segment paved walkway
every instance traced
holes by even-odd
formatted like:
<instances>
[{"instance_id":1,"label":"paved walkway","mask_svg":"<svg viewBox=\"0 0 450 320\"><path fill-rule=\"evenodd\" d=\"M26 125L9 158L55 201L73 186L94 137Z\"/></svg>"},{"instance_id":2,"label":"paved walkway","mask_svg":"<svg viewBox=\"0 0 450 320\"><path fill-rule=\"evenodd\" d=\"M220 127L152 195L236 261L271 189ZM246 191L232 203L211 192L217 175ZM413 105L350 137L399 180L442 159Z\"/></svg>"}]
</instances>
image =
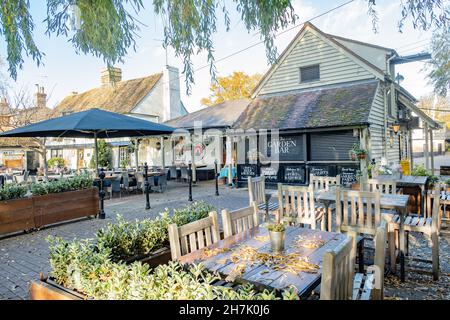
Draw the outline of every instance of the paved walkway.
<instances>
[{"instance_id":1,"label":"paved walkway","mask_svg":"<svg viewBox=\"0 0 450 320\"><path fill-rule=\"evenodd\" d=\"M117 214L121 214L127 220L131 220L155 217L166 208L173 209L188 204L188 189L186 184L169 182L168 191L162 194L151 194L151 200L152 210L145 211L145 198L141 195L133 195L106 201L106 208L107 218L103 220L85 220L45 229L29 234L25 234L3 239L0 239L0 299L29 299L28 289L31 280L39 279L39 272L49 273L48 252L48 246L45 239L49 235L62 237L66 240L92 238L98 230L110 222L114 221ZM392 275L386 278L385 292L387 299L450 299L450 236L441 234L440 241L440 256L442 276L438 282L432 281L430 276L407 272L408 280L404 283L398 282L398 275ZM220 186L220 196L214 196L214 184L207 182L193 188L193 200L203 200L213 205L219 210L224 208L235 209L248 205L248 192L243 189L238 190ZM411 254L425 258L431 258L430 246L423 237L410 234Z\"/></svg>"},{"instance_id":2,"label":"paved walkway","mask_svg":"<svg viewBox=\"0 0 450 320\"><path fill-rule=\"evenodd\" d=\"M75 222L49 228L28 234L19 235L8 238L0 239L0 299L29 299L28 289L31 280L39 279L39 272L49 273L50 269L48 258L48 246L45 240L48 236L59 236L67 240L92 238L98 230L116 219L117 214L121 214L126 220L132 220L157 217L166 208L173 209L188 204L188 188L186 183L169 182L168 190L164 193L150 193L151 210L145 210L145 198L142 194L119 197L105 201L105 209L107 218L103 220L94 219ZM248 193L244 190L230 189L224 186L220 186L220 196L215 196L214 183L204 182L193 188L193 200L205 200L220 210L224 208L235 209L248 205Z\"/></svg>"}]
</instances>

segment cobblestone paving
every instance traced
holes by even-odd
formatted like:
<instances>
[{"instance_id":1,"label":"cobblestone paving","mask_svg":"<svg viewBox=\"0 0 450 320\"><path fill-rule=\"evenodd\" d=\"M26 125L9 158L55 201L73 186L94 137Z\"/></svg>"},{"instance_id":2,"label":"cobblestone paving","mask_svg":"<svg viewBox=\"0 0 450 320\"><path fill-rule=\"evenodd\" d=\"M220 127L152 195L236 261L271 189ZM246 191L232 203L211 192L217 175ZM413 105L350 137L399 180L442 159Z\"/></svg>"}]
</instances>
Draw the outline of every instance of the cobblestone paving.
<instances>
[{"instance_id":1,"label":"cobblestone paving","mask_svg":"<svg viewBox=\"0 0 450 320\"><path fill-rule=\"evenodd\" d=\"M39 272L49 273L48 246L45 240L48 235L59 236L65 239L79 239L92 238L98 229L115 220L117 214L121 214L127 220L141 219L155 217L166 208L172 209L188 204L188 189L186 184L169 182L169 188L164 194L154 193L150 195L152 210L145 210L145 199L143 195L132 195L105 201L107 218L103 220L85 220L44 229L33 233L19 235L8 238L0 239L0 299L29 299L28 289L31 280L39 279ZM399 281L398 275L391 275L386 278L385 285L385 291L386 299L450 299L450 237L447 233L440 236L440 252L441 276L439 282L433 282L431 276L411 272L407 272L407 280L404 284ZM214 196L214 184L207 182L193 187L193 200L203 200L213 205L219 210L224 208L235 209L248 205L248 192L243 189L238 190L220 186L220 196ZM410 234L410 251L412 255L429 259L431 255L430 247L426 239L419 235Z\"/></svg>"}]
</instances>

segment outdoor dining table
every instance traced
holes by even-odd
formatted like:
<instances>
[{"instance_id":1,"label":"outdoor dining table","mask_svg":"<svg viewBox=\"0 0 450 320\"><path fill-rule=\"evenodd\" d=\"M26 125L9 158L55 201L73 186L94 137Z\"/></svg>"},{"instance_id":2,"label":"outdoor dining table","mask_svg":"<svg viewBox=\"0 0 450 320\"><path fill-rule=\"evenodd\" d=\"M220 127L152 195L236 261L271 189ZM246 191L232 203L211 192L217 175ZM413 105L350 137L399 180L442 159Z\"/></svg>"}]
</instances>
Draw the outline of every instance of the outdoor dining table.
<instances>
[{"instance_id":1,"label":"outdoor dining table","mask_svg":"<svg viewBox=\"0 0 450 320\"><path fill-rule=\"evenodd\" d=\"M405 175L399 178L392 178L392 176L386 175L381 175L375 178L380 182L393 180L396 181L397 187L415 187L420 189L421 200L420 207L420 214L424 214L426 211L425 205L426 205L425 197L428 177L424 176L407 176Z\"/></svg>"},{"instance_id":2,"label":"outdoor dining table","mask_svg":"<svg viewBox=\"0 0 450 320\"><path fill-rule=\"evenodd\" d=\"M283 268L277 268L277 265L270 265L259 262L248 263L243 271L236 275L236 268L239 262L233 262L233 256L238 255L242 248L249 247L256 249L260 253L266 253L271 254L271 247L267 227L259 226L227 238L207 247L210 252L218 251L217 255L206 254L205 248L193 252L183 256L179 259L181 263L202 263L209 271L217 272L224 277L235 275L234 283L249 283L260 289L266 289L280 291L291 286L295 287L302 299L309 297L314 289L321 283L322 261L325 251L334 249L346 239L346 235L338 233L320 231L291 226L286 228L284 255L294 253L311 263L317 265L317 269L299 272L289 271ZM302 245L305 241L316 241L318 247Z\"/></svg>"},{"instance_id":3,"label":"outdoor dining table","mask_svg":"<svg viewBox=\"0 0 450 320\"><path fill-rule=\"evenodd\" d=\"M404 218L407 214L409 195L395 194L381 194L380 201L380 207L383 209L391 209L395 210L399 213L401 217L400 221L399 234L399 248L400 268L400 272L401 280L404 281L405 279L405 259L404 255L406 247L406 240L404 226L403 222ZM332 190L322 190L316 192L316 197L317 201L322 202L326 208L325 213L325 218L329 225L328 213L330 204L336 202L336 194L335 190L331 189ZM395 271L396 267L396 261L392 259L391 264L391 270ZM327 230L330 230L331 226L328 226Z\"/></svg>"}]
</instances>

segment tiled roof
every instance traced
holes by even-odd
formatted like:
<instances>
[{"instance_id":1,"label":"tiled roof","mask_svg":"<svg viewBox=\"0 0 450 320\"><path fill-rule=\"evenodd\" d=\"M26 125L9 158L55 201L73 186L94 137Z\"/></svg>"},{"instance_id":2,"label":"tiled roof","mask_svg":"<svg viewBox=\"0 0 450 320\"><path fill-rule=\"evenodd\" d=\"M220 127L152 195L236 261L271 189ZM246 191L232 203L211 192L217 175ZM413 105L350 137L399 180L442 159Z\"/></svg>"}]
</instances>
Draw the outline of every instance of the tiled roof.
<instances>
[{"instance_id":1,"label":"tiled roof","mask_svg":"<svg viewBox=\"0 0 450 320\"><path fill-rule=\"evenodd\" d=\"M153 88L162 76L162 72L148 77L119 82L112 86L107 86L95 88L85 92L68 96L56 107L56 111L59 115L65 112L78 112L96 108L118 113L128 113L134 109L137 105Z\"/></svg>"},{"instance_id":2,"label":"tiled roof","mask_svg":"<svg viewBox=\"0 0 450 320\"><path fill-rule=\"evenodd\" d=\"M326 127L336 127L365 124L368 123L368 118L378 85L378 81L371 81L367 82L350 84L295 91L281 94L276 94L260 96L253 100L237 120L233 126L236 129L241 128L245 130L250 129L270 129L275 128L284 130L291 129L302 129Z\"/></svg>"},{"instance_id":3,"label":"tiled roof","mask_svg":"<svg viewBox=\"0 0 450 320\"><path fill-rule=\"evenodd\" d=\"M203 128L212 128L231 127L245 109L250 102L250 100L243 99L241 100L227 101L213 106L207 107L201 110L165 122L165 124L176 128L181 128L190 129L194 127L195 122L201 122Z\"/></svg>"}]
</instances>

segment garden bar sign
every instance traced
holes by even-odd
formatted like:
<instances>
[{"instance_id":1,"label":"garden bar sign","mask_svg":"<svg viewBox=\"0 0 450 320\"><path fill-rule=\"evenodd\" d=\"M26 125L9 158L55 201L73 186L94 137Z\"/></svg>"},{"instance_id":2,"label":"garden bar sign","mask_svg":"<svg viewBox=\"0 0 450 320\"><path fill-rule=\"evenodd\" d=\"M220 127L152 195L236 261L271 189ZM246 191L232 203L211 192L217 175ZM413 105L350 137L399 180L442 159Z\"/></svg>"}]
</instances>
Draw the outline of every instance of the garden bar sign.
<instances>
[{"instance_id":1,"label":"garden bar sign","mask_svg":"<svg viewBox=\"0 0 450 320\"><path fill-rule=\"evenodd\" d=\"M280 136L279 139L269 140L267 143L267 148L272 159L276 158L278 155L279 161L295 161L302 160L302 151L303 145L302 140L302 136Z\"/></svg>"}]
</instances>

